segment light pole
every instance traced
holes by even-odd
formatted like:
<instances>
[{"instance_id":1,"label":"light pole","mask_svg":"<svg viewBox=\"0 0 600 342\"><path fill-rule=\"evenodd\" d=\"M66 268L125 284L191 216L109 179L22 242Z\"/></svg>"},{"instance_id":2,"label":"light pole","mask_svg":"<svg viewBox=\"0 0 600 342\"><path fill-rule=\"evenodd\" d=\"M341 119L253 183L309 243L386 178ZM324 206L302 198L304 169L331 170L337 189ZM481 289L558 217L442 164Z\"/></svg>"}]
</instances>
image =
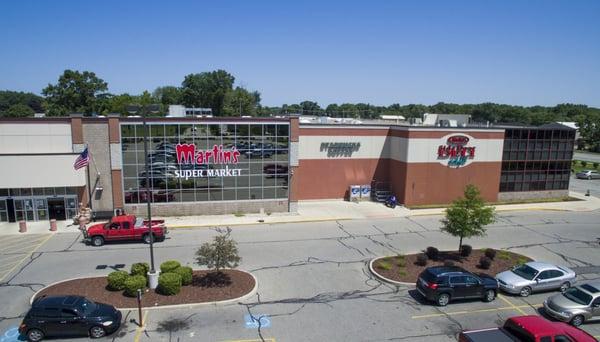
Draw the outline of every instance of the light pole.
<instances>
[{"instance_id":1,"label":"light pole","mask_svg":"<svg viewBox=\"0 0 600 342\"><path fill-rule=\"evenodd\" d=\"M150 251L150 269L148 273L148 281L150 289L155 289L158 285L158 277L159 275L155 267L153 246L154 240L154 235L152 229L151 202L151 194L149 180L149 165L148 142L148 127L146 117L148 109L157 111L156 105L140 105L138 110L136 112L140 113L142 117L144 146L145 164L145 188L147 207L148 226L150 231L149 237L150 237L149 243Z\"/></svg>"}]
</instances>

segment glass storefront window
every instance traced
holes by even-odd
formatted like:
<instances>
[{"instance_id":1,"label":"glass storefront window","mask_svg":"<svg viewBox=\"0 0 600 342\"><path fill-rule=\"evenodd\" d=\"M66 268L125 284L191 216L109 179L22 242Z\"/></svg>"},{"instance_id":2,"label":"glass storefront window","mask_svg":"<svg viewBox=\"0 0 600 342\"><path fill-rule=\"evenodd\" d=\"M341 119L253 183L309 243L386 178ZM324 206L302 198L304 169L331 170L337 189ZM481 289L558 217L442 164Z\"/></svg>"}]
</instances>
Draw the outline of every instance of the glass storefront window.
<instances>
[{"instance_id":1,"label":"glass storefront window","mask_svg":"<svg viewBox=\"0 0 600 342\"><path fill-rule=\"evenodd\" d=\"M276 198L287 199L287 191L278 191L278 187L287 187L289 175L289 125L276 123L222 124L158 124L150 123L149 174L150 178L149 185L153 193L152 200L156 202L177 202L251 200L271 199ZM145 201L145 174L142 125L122 125L122 148L124 199L126 203L137 203ZM175 147L178 143L194 144L197 152L213 151L215 145L227 150L235 149L240 153L237 164L215 163L213 158L207 163L178 165L176 156ZM237 174L228 176L214 173L226 168L238 170ZM186 179L177 175L184 172L194 172L198 175Z\"/></svg>"}]
</instances>

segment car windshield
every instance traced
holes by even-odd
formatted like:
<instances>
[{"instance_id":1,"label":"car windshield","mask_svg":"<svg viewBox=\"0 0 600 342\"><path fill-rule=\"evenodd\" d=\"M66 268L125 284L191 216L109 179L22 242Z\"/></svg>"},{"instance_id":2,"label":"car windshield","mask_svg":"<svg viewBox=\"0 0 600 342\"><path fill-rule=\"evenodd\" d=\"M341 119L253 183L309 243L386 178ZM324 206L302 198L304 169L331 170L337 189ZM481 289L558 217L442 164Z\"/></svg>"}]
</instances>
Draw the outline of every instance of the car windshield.
<instances>
[{"instance_id":1,"label":"car windshield","mask_svg":"<svg viewBox=\"0 0 600 342\"><path fill-rule=\"evenodd\" d=\"M86 299L83 299L79 306L79 311L86 315L88 315L92 313L96 310L97 306L97 304L93 302Z\"/></svg>"},{"instance_id":2,"label":"car windshield","mask_svg":"<svg viewBox=\"0 0 600 342\"><path fill-rule=\"evenodd\" d=\"M579 304L584 305L589 305L592 299L592 296L588 294L576 287L574 287L566 290L563 294L565 297Z\"/></svg>"},{"instance_id":3,"label":"car windshield","mask_svg":"<svg viewBox=\"0 0 600 342\"><path fill-rule=\"evenodd\" d=\"M523 278L528 280L532 280L538 273L538 271L531 267L525 264L512 269L512 272Z\"/></svg>"}]
</instances>

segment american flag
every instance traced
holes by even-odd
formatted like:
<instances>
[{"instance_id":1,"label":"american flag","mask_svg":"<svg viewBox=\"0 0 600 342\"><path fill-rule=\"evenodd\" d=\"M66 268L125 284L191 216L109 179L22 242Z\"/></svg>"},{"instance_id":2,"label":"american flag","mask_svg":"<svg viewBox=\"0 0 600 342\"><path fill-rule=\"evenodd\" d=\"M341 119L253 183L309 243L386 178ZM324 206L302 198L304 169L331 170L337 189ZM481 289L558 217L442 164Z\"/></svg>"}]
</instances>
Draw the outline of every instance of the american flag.
<instances>
[{"instance_id":1,"label":"american flag","mask_svg":"<svg viewBox=\"0 0 600 342\"><path fill-rule=\"evenodd\" d=\"M85 167L89 164L90 159L88 151L88 150L87 146L83 151L78 157L73 165L75 170Z\"/></svg>"}]
</instances>

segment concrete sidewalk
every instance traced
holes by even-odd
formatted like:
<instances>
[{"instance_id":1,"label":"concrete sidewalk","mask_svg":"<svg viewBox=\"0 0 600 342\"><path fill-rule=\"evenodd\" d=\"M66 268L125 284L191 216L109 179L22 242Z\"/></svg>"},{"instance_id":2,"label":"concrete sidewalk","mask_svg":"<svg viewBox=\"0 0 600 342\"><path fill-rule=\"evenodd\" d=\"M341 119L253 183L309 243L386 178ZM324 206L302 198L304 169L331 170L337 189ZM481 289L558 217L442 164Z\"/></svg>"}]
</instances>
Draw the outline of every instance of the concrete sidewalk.
<instances>
[{"instance_id":1,"label":"concrete sidewalk","mask_svg":"<svg viewBox=\"0 0 600 342\"><path fill-rule=\"evenodd\" d=\"M164 217L167 226L171 229L180 229L200 227L227 226L260 224L291 223L340 220L401 217L431 215L443 215L445 208L417 209L408 209L404 207L397 207L393 209L387 208L383 204L366 201L358 203L336 200L328 201L304 201L299 203L297 213L248 214L241 215L217 215L174 217ZM570 196L580 199L580 201L496 205L497 212L508 211L531 210L571 211L580 212L591 211L600 209L600 199L593 196L585 196L579 193L570 192ZM18 233L18 223L0 223L0 235L50 233L48 220L41 222L27 222L28 229L27 233ZM58 232L78 232L78 226L72 225L72 221L58 221Z\"/></svg>"}]
</instances>

